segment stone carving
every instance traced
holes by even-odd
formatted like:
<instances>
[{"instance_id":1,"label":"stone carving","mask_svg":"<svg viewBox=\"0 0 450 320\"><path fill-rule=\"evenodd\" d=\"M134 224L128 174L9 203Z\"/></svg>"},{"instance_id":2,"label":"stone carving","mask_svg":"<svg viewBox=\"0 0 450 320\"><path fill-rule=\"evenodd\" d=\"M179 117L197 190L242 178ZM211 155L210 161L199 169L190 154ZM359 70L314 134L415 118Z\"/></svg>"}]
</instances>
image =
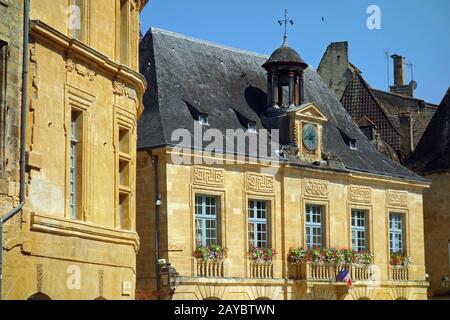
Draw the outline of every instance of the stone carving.
<instances>
[{"instance_id":1,"label":"stone carving","mask_svg":"<svg viewBox=\"0 0 450 320\"><path fill-rule=\"evenodd\" d=\"M113 82L113 90L114 94L121 96L129 96L129 91L126 85L125 84L117 80Z\"/></svg>"},{"instance_id":2,"label":"stone carving","mask_svg":"<svg viewBox=\"0 0 450 320\"><path fill-rule=\"evenodd\" d=\"M66 69L68 72L72 72L76 71L77 73L78 74L89 79L89 81L94 81L96 77L96 74L91 68L84 65L79 62L77 62L72 59L67 59L66 62Z\"/></svg>"},{"instance_id":3,"label":"stone carving","mask_svg":"<svg viewBox=\"0 0 450 320\"><path fill-rule=\"evenodd\" d=\"M194 166L193 182L194 184L208 186L218 186L222 187L224 183L224 175L223 170L213 168L195 167Z\"/></svg>"},{"instance_id":4,"label":"stone carving","mask_svg":"<svg viewBox=\"0 0 450 320\"><path fill-rule=\"evenodd\" d=\"M280 147L280 156L284 158L294 157L299 154L299 150L298 146L292 144L290 145L284 145Z\"/></svg>"},{"instance_id":5,"label":"stone carving","mask_svg":"<svg viewBox=\"0 0 450 320\"><path fill-rule=\"evenodd\" d=\"M388 190L387 193L387 201L388 205L406 207L408 206L408 193L405 191Z\"/></svg>"},{"instance_id":6,"label":"stone carving","mask_svg":"<svg viewBox=\"0 0 450 320\"><path fill-rule=\"evenodd\" d=\"M319 197L324 198L328 197L328 183L324 181L312 180L306 180L305 183L305 187L304 194L308 196L315 197Z\"/></svg>"},{"instance_id":7,"label":"stone carving","mask_svg":"<svg viewBox=\"0 0 450 320\"><path fill-rule=\"evenodd\" d=\"M356 186L353 185L349 187L349 193L350 201L359 202L370 203L372 200L372 192L371 188L368 187Z\"/></svg>"},{"instance_id":8,"label":"stone carving","mask_svg":"<svg viewBox=\"0 0 450 320\"><path fill-rule=\"evenodd\" d=\"M246 176L246 185L248 190L256 191L261 192L273 192L274 188L274 176L258 174L254 173L247 173Z\"/></svg>"}]
</instances>

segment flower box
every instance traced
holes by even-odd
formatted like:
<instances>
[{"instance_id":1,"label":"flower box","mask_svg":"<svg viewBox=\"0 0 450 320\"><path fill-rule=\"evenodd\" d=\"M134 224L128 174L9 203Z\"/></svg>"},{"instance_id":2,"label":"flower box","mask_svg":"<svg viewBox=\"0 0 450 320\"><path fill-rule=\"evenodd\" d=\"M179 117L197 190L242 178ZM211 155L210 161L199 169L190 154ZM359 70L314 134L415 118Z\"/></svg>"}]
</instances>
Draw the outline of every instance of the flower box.
<instances>
[{"instance_id":1,"label":"flower box","mask_svg":"<svg viewBox=\"0 0 450 320\"><path fill-rule=\"evenodd\" d=\"M272 248L262 248L254 246L250 246L248 250L248 255L250 260L254 262L258 262L262 263L267 262L272 262L275 257L276 257L277 253L276 249Z\"/></svg>"},{"instance_id":2,"label":"flower box","mask_svg":"<svg viewBox=\"0 0 450 320\"><path fill-rule=\"evenodd\" d=\"M226 257L228 250L227 248L222 247L219 245L213 245L209 246L201 246L196 249L193 254L194 257L199 260L210 261L218 261L222 260Z\"/></svg>"}]
</instances>

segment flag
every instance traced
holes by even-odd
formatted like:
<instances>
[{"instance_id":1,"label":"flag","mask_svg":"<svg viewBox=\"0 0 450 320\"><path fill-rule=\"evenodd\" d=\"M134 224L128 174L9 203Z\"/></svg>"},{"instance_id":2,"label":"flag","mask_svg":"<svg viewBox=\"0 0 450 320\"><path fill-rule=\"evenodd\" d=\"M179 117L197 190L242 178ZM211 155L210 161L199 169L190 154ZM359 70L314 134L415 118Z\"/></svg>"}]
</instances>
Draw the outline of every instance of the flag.
<instances>
[{"instance_id":1,"label":"flag","mask_svg":"<svg viewBox=\"0 0 450 320\"><path fill-rule=\"evenodd\" d=\"M339 282L345 282L350 286L352 285L352 281L350 277L350 273L347 269L343 269L343 270L339 272L339 273L336 277L336 281Z\"/></svg>"}]
</instances>

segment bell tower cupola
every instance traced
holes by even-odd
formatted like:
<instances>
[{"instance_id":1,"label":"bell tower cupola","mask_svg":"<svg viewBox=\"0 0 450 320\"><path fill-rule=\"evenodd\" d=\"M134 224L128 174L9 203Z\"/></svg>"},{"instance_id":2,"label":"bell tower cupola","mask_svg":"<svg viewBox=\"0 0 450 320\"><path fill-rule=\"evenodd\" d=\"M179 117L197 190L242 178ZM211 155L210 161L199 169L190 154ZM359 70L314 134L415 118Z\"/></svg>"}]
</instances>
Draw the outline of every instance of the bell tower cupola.
<instances>
[{"instance_id":1,"label":"bell tower cupola","mask_svg":"<svg viewBox=\"0 0 450 320\"><path fill-rule=\"evenodd\" d=\"M269 59L263 66L267 73L267 85L268 107L283 108L300 105L304 103L303 72L308 66L296 51L288 46L287 31L287 25L295 23L291 20L287 20L287 11L285 11L285 19L278 22L285 25L285 29L283 45L272 53Z\"/></svg>"}]
</instances>

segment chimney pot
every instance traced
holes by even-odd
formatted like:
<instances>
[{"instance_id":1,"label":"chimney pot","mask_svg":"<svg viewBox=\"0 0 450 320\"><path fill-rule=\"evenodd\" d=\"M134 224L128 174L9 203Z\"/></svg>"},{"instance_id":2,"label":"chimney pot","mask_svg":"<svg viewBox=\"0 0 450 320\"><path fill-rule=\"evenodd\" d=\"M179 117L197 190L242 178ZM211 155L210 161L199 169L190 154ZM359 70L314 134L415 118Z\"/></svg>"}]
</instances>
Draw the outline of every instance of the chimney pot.
<instances>
[{"instance_id":1,"label":"chimney pot","mask_svg":"<svg viewBox=\"0 0 450 320\"><path fill-rule=\"evenodd\" d=\"M404 86L405 84L405 58L402 56L395 54L390 57L393 59L394 63L394 85L397 86Z\"/></svg>"}]
</instances>

